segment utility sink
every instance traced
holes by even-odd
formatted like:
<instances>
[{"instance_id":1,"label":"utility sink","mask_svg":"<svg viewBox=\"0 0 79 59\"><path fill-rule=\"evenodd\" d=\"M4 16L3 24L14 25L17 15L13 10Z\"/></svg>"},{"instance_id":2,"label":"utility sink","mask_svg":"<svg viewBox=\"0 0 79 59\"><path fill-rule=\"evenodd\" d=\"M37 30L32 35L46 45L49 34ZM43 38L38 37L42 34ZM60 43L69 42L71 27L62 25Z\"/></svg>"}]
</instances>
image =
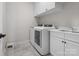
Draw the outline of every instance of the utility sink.
<instances>
[{"instance_id":1,"label":"utility sink","mask_svg":"<svg viewBox=\"0 0 79 59\"><path fill-rule=\"evenodd\" d=\"M64 32L72 32L72 28L64 26L59 26L58 30Z\"/></svg>"},{"instance_id":2,"label":"utility sink","mask_svg":"<svg viewBox=\"0 0 79 59\"><path fill-rule=\"evenodd\" d=\"M71 30L61 30L59 31L66 32L70 32L75 33L79 33L79 32Z\"/></svg>"},{"instance_id":3,"label":"utility sink","mask_svg":"<svg viewBox=\"0 0 79 59\"><path fill-rule=\"evenodd\" d=\"M76 29L72 28L62 26L58 28L59 31L66 32L77 33L79 33L79 30L74 30Z\"/></svg>"},{"instance_id":4,"label":"utility sink","mask_svg":"<svg viewBox=\"0 0 79 59\"><path fill-rule=\"evenodd\" d=\"M59 31L68 32L72 32L72 30L61 30Z\"/></svg>"}]
</instances>

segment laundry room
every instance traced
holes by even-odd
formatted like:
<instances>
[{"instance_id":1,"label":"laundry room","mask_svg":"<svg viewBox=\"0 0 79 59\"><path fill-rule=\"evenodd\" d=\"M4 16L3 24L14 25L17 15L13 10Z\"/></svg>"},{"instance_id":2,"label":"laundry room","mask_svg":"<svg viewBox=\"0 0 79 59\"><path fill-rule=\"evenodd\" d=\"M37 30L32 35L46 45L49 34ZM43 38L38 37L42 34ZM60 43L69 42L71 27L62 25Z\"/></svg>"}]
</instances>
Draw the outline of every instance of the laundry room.
<instances>
[{"instance_id":1,"label":"laundry room","mask_svg":"<svg viewBox=\"0 0 79 59\"><path fill-rule=\"evenodd\" d=\"M0 2L0 56L79 56L79 2Z\"/></svg>"}]
</instances>

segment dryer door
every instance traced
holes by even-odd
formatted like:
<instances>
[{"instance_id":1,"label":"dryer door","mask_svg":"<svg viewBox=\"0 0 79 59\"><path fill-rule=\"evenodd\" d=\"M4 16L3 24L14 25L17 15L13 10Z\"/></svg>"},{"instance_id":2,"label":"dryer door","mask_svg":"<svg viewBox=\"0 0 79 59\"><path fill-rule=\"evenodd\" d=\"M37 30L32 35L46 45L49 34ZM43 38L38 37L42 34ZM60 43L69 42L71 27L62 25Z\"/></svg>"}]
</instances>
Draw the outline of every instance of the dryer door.
<instances>
[{"instance_id":1,"label":"dryer door","mask_svg":"<svg viewBox=\"0 0 79 59\"><path fill-rule=\"evenodd\" d=\"M35 31L35 37L34 35L35 39L36 40L34 40L36 44L40 47L42 47L42 31L36 30Z\"/></svg>"}]
</instances>

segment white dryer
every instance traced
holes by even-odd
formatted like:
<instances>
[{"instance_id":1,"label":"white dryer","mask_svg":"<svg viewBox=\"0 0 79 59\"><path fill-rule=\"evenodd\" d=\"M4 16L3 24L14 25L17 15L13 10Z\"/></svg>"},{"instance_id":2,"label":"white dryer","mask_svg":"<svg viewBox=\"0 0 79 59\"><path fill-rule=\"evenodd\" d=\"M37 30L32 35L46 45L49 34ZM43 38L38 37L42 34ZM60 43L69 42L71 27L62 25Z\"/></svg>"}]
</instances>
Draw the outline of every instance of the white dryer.
<instances>
[{"instance_id":1,"label":"white dryer","mask_svg":"<svg viewBox=\"0 0 79 59\"><path fill-rule=\"evenodd\" d=\"M46 55L50 53L50 37L49 26L48 28L46 27L33 27L35 28L31 28L30 35L30 40L35 49L42 55ZM52 29L52 28L51 27L51 29Z\"/></svg>"}]
</instances>

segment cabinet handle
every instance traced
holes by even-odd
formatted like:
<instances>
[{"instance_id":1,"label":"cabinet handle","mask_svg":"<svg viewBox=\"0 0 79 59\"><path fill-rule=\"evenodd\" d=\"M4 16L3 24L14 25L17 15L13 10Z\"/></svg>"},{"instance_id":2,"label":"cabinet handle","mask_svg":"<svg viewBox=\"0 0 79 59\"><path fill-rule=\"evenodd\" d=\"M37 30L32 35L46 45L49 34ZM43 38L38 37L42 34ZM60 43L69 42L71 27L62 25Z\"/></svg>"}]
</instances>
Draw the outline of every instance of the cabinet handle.
<instances>
[{"instance_id":1,"label":"cabinet handle","mask_svg":"<svg viewBox=\"0 0 79 59\"><path fill-rule=\"evenodd\" d=\"M63 42L66 44L66 41Z\"/></svg>"},{"instance_id":2,"label":"cabinet handle","mask_svg":"<svg viewBox=\"0 0 79 59\"><path fill-rule=\"evenodd\" d=\"M66 44L66 41L63 41L61 42Z\"/></svg>"},{"instance_id":3,"label":"cabinet handle","mask_svg":"<svg viewBox=\"0 0 79 59\"><path fill-rule=\"evenodd\" d=\"M64 43L64 41L61 42Z\"/></svg>"}]
</instances>

